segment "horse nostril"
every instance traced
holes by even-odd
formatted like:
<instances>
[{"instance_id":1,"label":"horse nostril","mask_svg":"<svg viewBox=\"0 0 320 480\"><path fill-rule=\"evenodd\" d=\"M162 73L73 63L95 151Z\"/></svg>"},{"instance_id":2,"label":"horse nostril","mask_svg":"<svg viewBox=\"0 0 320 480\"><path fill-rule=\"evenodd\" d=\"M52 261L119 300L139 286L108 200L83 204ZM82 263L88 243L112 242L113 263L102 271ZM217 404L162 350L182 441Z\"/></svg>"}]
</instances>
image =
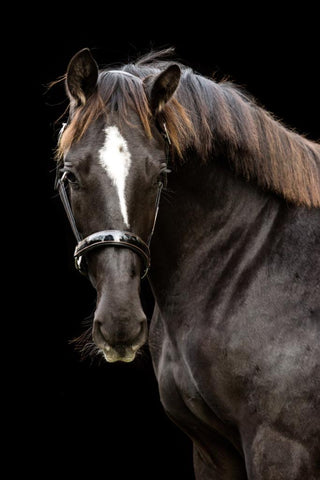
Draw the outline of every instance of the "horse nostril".
<instances>
[{"instance_id":1,"label":"horse nostril","mask_svg":"<svg viewBox=\"0 0 320 480\"><path fill-rule=\"evenodd\" d=\"M135 347L139 347L146 341L147 333L147 321L146 316L144 319L140 321L139 325L139 329L135 336L132 340L132 346Z\"/></svg>"},{"instance_id":2,"label":"horse nostril","mask_svg":"<svg viewBox=\"0 0 320 480\"><path fill-rule=\"evenodd\" d=\"M107 340L107 334L104 328L103 323L99 319L95 319L93 325L93 339L97 346L99 347L103 347L108 343Z\"/></svg>"}]
</instances>

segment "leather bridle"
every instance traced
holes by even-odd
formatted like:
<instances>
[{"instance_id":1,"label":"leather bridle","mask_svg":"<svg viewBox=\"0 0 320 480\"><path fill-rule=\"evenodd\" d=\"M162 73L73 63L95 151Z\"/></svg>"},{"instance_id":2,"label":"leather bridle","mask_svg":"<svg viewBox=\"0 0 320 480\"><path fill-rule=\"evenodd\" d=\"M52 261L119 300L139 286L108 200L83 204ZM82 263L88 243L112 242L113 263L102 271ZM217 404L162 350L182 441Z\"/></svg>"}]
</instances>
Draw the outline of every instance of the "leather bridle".
<instances>
[{"instance_id":1,"label":"leather bridle","mask_svg":"<svg viewBox=\"0 0 320 480\"><path fill-rule=\"evenodd\" d=\"M85 256L88 252L94 249L103 247L128 248L139 256L142 261L143 267L141 278L146 277L150 268L151 263L150 246L151 239L155 228L160 202L162 190L167 181L167 168L162 174L162 176L158 183L158 189L155 204L155 210L153 224L151 232L146 243L140 236L130 232L119 230L104 230L93 233L84 238L82 236L78 230L69 199L66 188L67 176L65 171L60 177L61 171L58 165L55 186L58 191L68 219L77 243L74 253L75 265L78 271L87 276L87 264ZM166 148L166 164L168 165L170 153L171 143L165 123L163 123L160 132L165 140Z\"/></svg>"}]
</instances>

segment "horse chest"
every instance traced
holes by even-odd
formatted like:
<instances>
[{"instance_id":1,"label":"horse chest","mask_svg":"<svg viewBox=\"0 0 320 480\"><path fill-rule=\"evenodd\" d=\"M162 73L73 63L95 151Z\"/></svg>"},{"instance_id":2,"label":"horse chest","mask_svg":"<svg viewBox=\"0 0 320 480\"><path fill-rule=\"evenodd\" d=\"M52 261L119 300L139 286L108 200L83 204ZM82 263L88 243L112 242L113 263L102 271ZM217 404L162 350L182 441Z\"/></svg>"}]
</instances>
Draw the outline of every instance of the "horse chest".
<instances>
[{"instance_id":1,"label":"horse chest","mask_svg":"<svg viewBox=\"0 0 320 480\"><path fill-rule=\"evenodd\" d=\"M168 416L193 438L198 440L203 444L210 444L213 436L220 435L230 440L238 448L237 435L229 423L229 416L230 412L226 412L223 399L219 395L219 377L210 379L206 382L206 386L201 385L201 378L208 378L208 366L199 364L200 373L194 371L194 365L190 365L188 360L166 333L160 319L154 323L150 331L150 346L159 388L161 402ZM189 351L197 347L196 334L194 340L189 347ZM207 401L207 396L211 396L212 402Z\"/></svg>"},{"instance_id":2,"label":"horse chest","mask_svg":"<svg viewBox=\"0 0 320 480\"><path fill-rule=\"evenodd\" d=\"M164 345L162 353L162 357L157 367L157 377L161 402L168 416L193 438L203 439L203 435L204 425L212 423L211 421L207 422L208 418L214 415L209 411L199 392L190 372L182 360L180 361L173 355L168 345Z\"/></svg>"}]
</instances>

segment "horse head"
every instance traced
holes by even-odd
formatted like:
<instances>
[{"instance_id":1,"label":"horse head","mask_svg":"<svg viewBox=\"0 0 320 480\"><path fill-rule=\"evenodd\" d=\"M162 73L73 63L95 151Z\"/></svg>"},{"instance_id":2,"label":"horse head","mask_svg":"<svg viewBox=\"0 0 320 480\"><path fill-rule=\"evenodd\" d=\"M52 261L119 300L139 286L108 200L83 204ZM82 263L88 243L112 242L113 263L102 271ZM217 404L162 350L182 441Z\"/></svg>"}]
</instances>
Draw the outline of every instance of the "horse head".
<instances>
[{"instance_id":1,"label":"horse head","mask_svg":"<svg viewBox=\"0 0 320 480\"><path fill-rule=\"evenodd\" d=\"M79 242L76 249L76 256L79 269L86 272L97 293L97 300L93 323L93 340L108 362L121 361L128 362L134 360L137 350L147 341L147 321L140 299L140 280L147 272L150 260L149 245L156 218L164 174L167 168L167 132L158 126L163 105L169 102L179 84L180 70L176 64L170 65L165 71L143 78L122 70L105 70L100 72L88 48L77 53L69 63L66 76L66 90L70 100L68 123L61 134L58 148L60 152L60 186L63 190L66 206Z\"/></svg>"}]
</instances>

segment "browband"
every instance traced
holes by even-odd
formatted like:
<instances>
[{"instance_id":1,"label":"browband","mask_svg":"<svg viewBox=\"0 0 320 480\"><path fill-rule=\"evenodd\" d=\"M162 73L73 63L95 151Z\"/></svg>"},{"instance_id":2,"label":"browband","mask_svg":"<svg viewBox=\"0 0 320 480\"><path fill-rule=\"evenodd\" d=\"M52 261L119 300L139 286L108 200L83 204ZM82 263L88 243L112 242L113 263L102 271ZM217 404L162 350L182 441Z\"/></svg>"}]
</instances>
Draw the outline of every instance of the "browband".
<instances>
[{"instance_id":1,"label":"browband","mask_svg":"<svg viewBox=\"0 0 320 480\"><path fill-rule=\"evenodd\" d=\"M128 72L121 70L109 70L105 72L108 73L119 73L132 77L136 79L140 79L139 77Z\"/></svg>"}]
</instances>

